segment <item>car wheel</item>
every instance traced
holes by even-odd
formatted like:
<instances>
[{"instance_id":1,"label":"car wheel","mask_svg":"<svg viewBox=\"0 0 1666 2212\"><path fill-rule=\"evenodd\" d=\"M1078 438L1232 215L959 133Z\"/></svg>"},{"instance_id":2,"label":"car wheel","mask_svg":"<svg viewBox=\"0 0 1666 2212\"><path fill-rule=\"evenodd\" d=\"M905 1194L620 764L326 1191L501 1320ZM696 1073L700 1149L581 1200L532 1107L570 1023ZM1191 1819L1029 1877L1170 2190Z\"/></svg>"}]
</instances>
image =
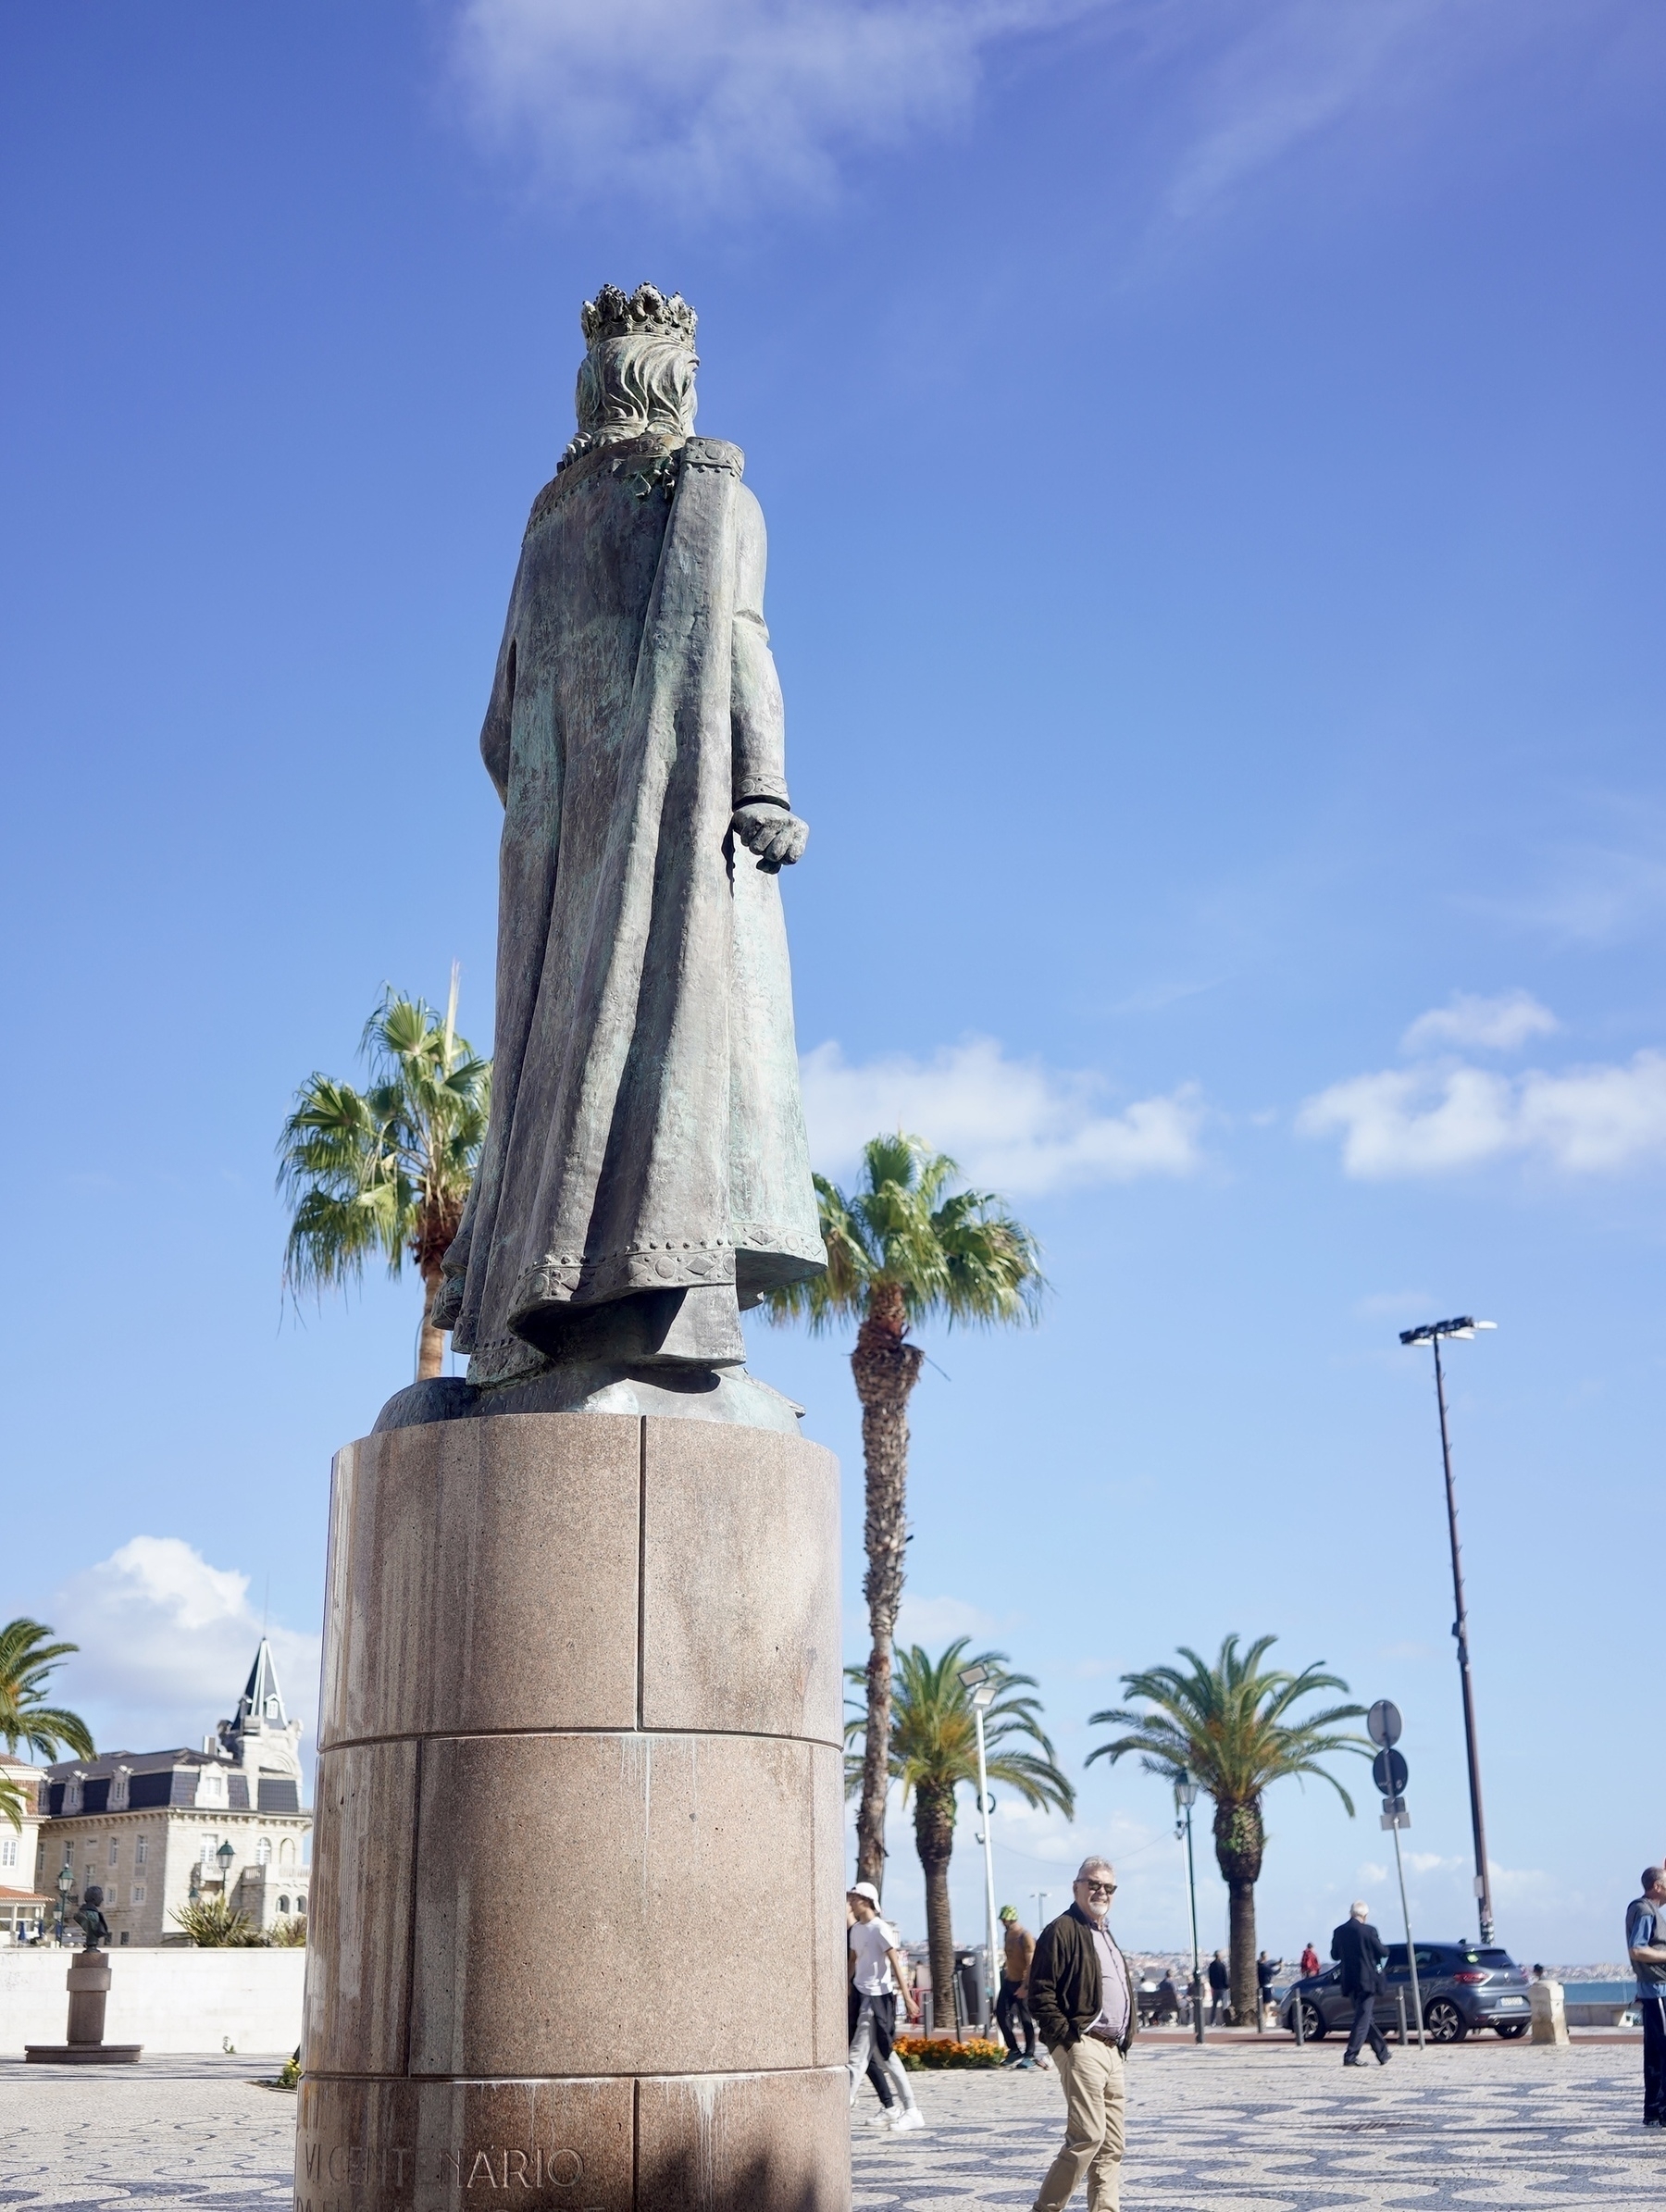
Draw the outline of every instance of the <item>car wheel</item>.
<instances>
[{"instance_id":1,"label":"car wheel","mask_svg":"<svg viewBox=\"0 0 1666 2212\"><path fill-rule=\"evenodd\" d=\"M1468 2022L1460 2008L1450 2000L1436 1999L1424 2008L1424 2024L1427 2036L1437 2044L1452 2044L1464 2039L1468 2032Z\"/></svg>"},{"instance_id":2,"label":"car wheel","mask_svg":"<svg viewBox=\"0 0 1666 2212\"><path fill-rule=\"evenodd\" d=\"M1304 2000L1301 2005L1302 2035L1305 2042L1315 2042L1324 2038L1326 2032L1326 2023L1318 2007L1311 2001ZM1291 2032L1294 2033L1294 2020L1292 2017L1290 2023Z\"/></svg>"},{"instance_id":3,"label":"car wheel","mask_svg":"<svg viewBox=\"0 0 1666 2212\"><path fill-rule=\"evenodd\" d=\"M1524 2019L1507 2022L1494 2022L1495 2031L1498 2036L1504 2039L1515 2039L1526 2034L1530 2023Z\"/></svg>"}]
</instances>

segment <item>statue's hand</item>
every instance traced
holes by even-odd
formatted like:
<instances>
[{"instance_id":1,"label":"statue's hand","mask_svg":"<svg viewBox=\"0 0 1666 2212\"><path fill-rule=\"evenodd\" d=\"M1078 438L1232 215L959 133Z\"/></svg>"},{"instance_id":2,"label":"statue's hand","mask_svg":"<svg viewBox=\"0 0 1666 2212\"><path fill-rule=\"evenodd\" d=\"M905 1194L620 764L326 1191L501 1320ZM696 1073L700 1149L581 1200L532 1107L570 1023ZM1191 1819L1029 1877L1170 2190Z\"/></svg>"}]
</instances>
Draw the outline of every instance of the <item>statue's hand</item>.
<instances>
[{"instance_id":1,"label":"statue's hand","mask_svg":"<svg viewBox=\"0 0 1666 2212\"><path fill-rule=\"evenodd\" d=\"M808 824L774 802L749 802L733 812L730 829L755 856L762 872L774 873L799 861L805 849L809 833Z\"/></svg>"}]
</instances>

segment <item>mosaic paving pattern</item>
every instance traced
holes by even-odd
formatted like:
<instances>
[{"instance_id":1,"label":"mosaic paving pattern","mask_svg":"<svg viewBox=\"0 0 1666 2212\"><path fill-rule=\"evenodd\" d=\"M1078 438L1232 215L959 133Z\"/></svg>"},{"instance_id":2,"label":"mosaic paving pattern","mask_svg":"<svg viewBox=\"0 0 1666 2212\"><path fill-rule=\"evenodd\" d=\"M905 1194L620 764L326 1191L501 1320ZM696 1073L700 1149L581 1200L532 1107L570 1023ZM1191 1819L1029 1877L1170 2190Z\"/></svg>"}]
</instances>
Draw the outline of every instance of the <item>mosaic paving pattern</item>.
<instances>
[{"instance_id":1,"label":"mosaic paving pattern","mask_svg":"<svg viewBox=\"0 0 1666 2212\"><path fill-rule=\"evenodd\" d=\"M1151 2048L1137 2053L1130 2073L1130 2137L1124 2201L1128 2212L1331 2212L1332 2207L1396 2207L1407 2212L1581 2207L1599 2212L1666 2212L1666 2131L1640 2128L1640 2049L1610 2045L1548 2051L1486 2045L1396 2056L1388 2069L1343 2073L1336 2051ZM255 2084L272 2061L179 2057L92 2074L0 2061L0 2206L89 2212L276 2212L290 2206L294 2099ZM1006 2212L1027 2207L1062 2133L1063 2100L1052 2075L915 2078L929 2131L893 2138L858 2125L853 2143L856 2212ZM864 2088L857 2119L873 2108Z\"/></svg>"},{"instance_id":2,"label":"mosaic paving pattern","mask_svg":"<svg viewBox=\"0 0 1666 2212\"><path fill-rule=\"evenodd\" d=\"M1123 2199L1126 2212L1330 2212L1330 2207L1473 2208L1588 2207L1590 2212L1661 2212L1666 2206L1666 2131L1641 2128L1641 2050L1619 2045L1540 2051L1523 2045L1396 2053L1388 2067L1342 2070L1338 2050L1299 2052L1282 2046L1269 2053L1173 2047L1137 2052L1130 2069L1129 2135ZM1063 2098L1051 2074L914 2078L927 2131L893 2137L859 2124L853 2131L856 2212L1005 2212L1029 2206L1063 2132ZM864 2121L873 2101L864 2087L854 2117Z\"/></svg>"},{"instance_id":3,"label":"mosaic paving pattern","mask_svg":"<svg viewBox=\"0 0 1666 2212\"><path fill-rule=\"evenodd\" d=\"M53 2212L112 2212L128 2204L142 2212L287 2212L292 2206L295 2097L257 2086L255 2077L275 2071L279 2060L229 2057L158 2057L132 2069L43 2068L0 2059L0 2207L51 2207Z\"/></svg>"}]
</instances>

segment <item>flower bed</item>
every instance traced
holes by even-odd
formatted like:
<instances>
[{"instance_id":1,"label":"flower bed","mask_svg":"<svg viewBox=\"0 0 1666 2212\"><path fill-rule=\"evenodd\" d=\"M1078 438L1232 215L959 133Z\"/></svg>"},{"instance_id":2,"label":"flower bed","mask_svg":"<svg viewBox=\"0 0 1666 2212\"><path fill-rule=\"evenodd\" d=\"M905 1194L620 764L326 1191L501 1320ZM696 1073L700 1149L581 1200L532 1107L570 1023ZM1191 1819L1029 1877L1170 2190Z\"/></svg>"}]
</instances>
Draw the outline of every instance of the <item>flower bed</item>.
<instances>
[{"instance_id":1,"label":"flower bed","mask_svg":"<svg viewBox=\"0 0 1666 2212\"><path fill-rule=\"evenodd\" d=\"M1000 2068L1005 2056L1004 2044L976 2036L963 2041L909 2035L897 2036L893 2047L909 2070Z\"/></svg>"}]
</instances>

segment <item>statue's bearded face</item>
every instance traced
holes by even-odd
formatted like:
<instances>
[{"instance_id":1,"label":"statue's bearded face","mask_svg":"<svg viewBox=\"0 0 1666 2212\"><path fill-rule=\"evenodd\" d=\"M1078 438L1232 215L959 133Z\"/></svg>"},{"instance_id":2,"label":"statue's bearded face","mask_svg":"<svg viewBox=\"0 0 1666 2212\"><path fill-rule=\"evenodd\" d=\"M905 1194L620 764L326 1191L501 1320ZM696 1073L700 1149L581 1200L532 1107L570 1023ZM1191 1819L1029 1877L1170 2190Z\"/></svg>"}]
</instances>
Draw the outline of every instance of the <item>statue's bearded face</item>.
<instances>
[{"instance_id":1,"label":"statue's bearded face","mask_svg":"<svg viewBox=\"0 0 1666 2212\"><path fill-rule=\"evenodd\" d=\"M695 378L698 357L685 340L652 332L606 339L591 347L578 372L576 399L578 428L593 441L607 442L650 432L682 438L691 433L696 411Z\"/></svg>"}]
</instances>

